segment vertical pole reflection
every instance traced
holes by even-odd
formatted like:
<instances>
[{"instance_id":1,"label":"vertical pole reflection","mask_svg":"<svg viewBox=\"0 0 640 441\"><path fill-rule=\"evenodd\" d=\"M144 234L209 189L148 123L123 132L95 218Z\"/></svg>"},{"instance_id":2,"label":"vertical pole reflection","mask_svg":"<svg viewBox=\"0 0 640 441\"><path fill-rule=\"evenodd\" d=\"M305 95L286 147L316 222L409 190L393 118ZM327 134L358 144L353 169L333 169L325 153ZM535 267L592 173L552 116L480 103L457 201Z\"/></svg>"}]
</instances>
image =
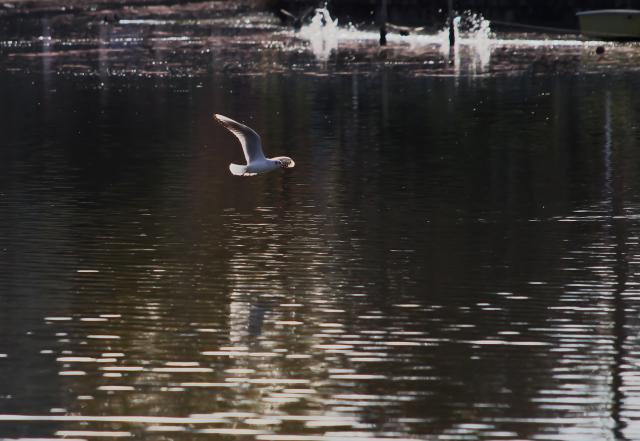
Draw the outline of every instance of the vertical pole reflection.
<instances>
[{"instance_id":1,"label":"vertical pole reflection","mask_svg":"<svg viewBox=\"0 0 640 441\"><path fill-rule=\"evenodd\" d=\"M382 115L383 125L385 128L389 126L389 96L388 73L386 69L382 73L381 95L382 103Z\"/></svg>"},{"instance_id":2,"label":"vertical pole reflection","mask_svg":"<svg viewBox=\"0 0 640 441\"><path fill-rule=\"evenodd\" d=\"M42 106L42 119L40 123L42 140L43 145L49 145L50 141L49 134L50 129L54 127L55 113L52 106L53 96L52 88L53 58L51 54L52 50L52 31L49 18L45 16L41 21L41 35L40 37L42 44L41 50L42 54L42 96L41 100Z\"/></svg>"},{"instance_id":3,"label":"vertical pole reflection","mask_svg":"<svg viewBox=\"0 0 640 441\"><path fill-rule=\"evenodd\" d=\"M615 244L615 260L613 269L616 281L612 299L613 303L613 358L611 387L612 391L611 416L614 423L612 430L614 439L619 440L626 439L623 434L626 424L622 416L624 396L623 387L623 365L626 359L625 346L626 338L624 293L626 289L628 277L628 252L627 245L628 233L624 216L623 185L619 182L622 176L619 172L616 176L612 172L612 137L611 92L607 91L605 98L605 119L604 132L605 136L604 153L604 182L605 199L609 209L609 218Z\"/></svg>"},{"instance_id":4,"label":"vertical pole reflection","mask_svg":"<svg viewBox=\"0 0 640 441\"><path fill-rule=\"evenodd\" d=\"M98 27L99 31L98 40L98 72L100 80L104 88L107 88L108 70L108 52L110 41L110 24L101 21Z\"/></svg>"},{"instance_id":5,"label":"vertical pole reflection","mask_svg":"<svg viewBox=\"0 0 640 441\"><path fill-rule=\"evenodd\" d=\"M108 52L110 41L110 25L102 20L99 25L98 48L98 73L100 81L100 94L101 116L104 118L106 114L109 95L109 75Z\"/></svg>"},{"instance_id":6,"label":"vertical pole reflection","mask_svg":"<svg viewBox=\"0 0 640 441\"><path fill-rule=\"evenodd\" d=\"M52 68L52 57L50 56L51 48L51 29L48 17L44 17L41 22L42 28L41 38L42 44L42 67L43 85L45 93L45 97L49 93L51 80Z\"/></svg>"},{"instance_id":7,"label":"vertical pole reflection","mask_svg":"<svg viewBox=\"0 0 640 441\"><path fill-rule=\"evenodd\" d=\"M608 201L611 201L613 191L612 184L612 174L611 170L612 166L611 164L612 160L612 136L611 113L611 91L607 90L605 97L605 123L604 128L605 142L603 151L604 155L603 159L604 163L604 180L605 196Z\"/></svg>"}]
</instances>

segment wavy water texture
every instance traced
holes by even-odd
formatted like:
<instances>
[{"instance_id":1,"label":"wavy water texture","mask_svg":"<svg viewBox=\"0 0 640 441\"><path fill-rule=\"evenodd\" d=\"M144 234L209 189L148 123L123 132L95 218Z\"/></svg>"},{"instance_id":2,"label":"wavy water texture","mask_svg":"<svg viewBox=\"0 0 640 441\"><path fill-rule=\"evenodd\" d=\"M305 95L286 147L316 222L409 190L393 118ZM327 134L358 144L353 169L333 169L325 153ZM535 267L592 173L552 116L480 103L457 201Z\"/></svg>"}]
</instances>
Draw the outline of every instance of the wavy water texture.
<instances>
[{"instance_id":1,"label":"wavy water texture","mask_svg":"<svg viewBox=\"0 0 640 441\"><path fill-rule=\"evenodd\" d=\"M385 72L323 77L305 75L225 76L161 82L154 78L108 80L101 88L94 79L5 73L0 89L11 109L20 103L25 113L3 112L0 124L5 142L0 150L0 322L4 338L0 339L0 435L10 439L157 437L185 440L215 435L261 440L315 439L525 439L592 440L632 438L638 429L637 320L640 202L637 197L637 77L538 77L523 89L524 75L464 82L453 76L427 78ZM260 131L264 143L296 158L297 168L241 181L228 173L227 164L242 155L235 139L214 124L210 115L221 108Z\"/></svg>"}]
</instances>

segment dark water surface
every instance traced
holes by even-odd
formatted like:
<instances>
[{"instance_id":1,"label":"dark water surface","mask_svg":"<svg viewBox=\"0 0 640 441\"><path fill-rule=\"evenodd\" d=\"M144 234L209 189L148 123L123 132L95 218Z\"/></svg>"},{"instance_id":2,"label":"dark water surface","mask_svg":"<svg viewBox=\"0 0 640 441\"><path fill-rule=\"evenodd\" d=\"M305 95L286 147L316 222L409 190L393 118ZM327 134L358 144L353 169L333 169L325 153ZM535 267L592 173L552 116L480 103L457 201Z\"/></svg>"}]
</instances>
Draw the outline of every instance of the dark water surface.
<instances>
[{"instance_id":1,"label":"dark water surface","mask_svg":"<svg viewBox=\"0 0 640 441\"><path fill-rule=\"evenodd\" d=\"M311 440L406 438L457 440L595 440L640 439L639 313L640 173L640 78L625 73L420 77L392 69L318 76L292 72L249 76L219 73L181 78L56 75L45 66L38 74L20 70L0 77L0 437L99 439L123 438L180 440L202 439ZM243 160L237 141L210 118L215 111L246 122L260 132L268 154L293 156L297 168L253 178L231 177L227 163Z\"/></svg>"}]
</instances>

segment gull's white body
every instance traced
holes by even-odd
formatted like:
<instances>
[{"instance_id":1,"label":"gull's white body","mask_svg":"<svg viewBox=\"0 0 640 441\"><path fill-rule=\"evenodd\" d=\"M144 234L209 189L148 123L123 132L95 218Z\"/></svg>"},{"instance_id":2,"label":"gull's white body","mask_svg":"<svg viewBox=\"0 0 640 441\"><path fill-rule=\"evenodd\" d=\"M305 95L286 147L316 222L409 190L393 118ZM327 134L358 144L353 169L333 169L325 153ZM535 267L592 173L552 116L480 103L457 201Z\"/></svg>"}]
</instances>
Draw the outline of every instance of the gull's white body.
<instances>
[{"instance_id":1,"label":"gull's white body","mask_svg":"<svg viewBox=\"0 0 640 441\"><path fill-rule=\"evenodd\" d=\"M229 168L232 174L239 176L252 176L258 174L265 173L280 168L293 168L296 164L291 158L284 156L270 158L266 158L262 150L261 140L258 134L250 128L227 117L218 114L214 114L214 118L224 127L236 136L241 143L247 164L246 165L230 164Z\"/></svg>"}]
</instances>

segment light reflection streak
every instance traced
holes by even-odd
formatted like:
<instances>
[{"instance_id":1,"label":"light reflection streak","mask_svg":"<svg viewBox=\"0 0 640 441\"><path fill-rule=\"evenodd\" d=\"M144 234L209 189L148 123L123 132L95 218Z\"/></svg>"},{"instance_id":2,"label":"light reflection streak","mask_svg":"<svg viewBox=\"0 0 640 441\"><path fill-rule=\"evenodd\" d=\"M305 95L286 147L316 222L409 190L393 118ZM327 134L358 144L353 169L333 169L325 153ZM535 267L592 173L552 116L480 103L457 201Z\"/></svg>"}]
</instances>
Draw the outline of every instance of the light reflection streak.
<instances>
[{"instance_id":1,"label":"light reflection streak","mask_svg":"<svg viewBox=\"0 0 640 441\"><path fill-rule=\"evenodd\" d=\"M604 154L605 180L604 185L605 199L609 206L611 219L612 237L615 254L615 259L613 263L613 275L615 283L612 295L613 309L613 365L611 369L611 387L612 391L611 416L615 424L612 429L612 433L616 440L626 440L625 431L628 424L623 417L625 396L624 366L628 355L625 345L627 340L626 321L626 302L624 296L628 288L629 262L628 230L625 220L615 218L625 216L625 202L623 198L623 193L616 195L613 191L614 185L621 185L617 181L624 178L619 175L613 176L613 149L612 102L611 91L607 90L605 96Z\"/></svg>"},{"instance_id":2,"label":"light reflection streak","mask_svg":"<svg viewBox=\"0 0 640 441\"><path fill-rule=\"evenodd\" d=\"M76 436L87 437L105 437L116 438L131 437L134 435L132 433L123 431L98 431L76 430L62 430L56 432L55 435L65 438Z\"/></svg>"}]
</instances>

